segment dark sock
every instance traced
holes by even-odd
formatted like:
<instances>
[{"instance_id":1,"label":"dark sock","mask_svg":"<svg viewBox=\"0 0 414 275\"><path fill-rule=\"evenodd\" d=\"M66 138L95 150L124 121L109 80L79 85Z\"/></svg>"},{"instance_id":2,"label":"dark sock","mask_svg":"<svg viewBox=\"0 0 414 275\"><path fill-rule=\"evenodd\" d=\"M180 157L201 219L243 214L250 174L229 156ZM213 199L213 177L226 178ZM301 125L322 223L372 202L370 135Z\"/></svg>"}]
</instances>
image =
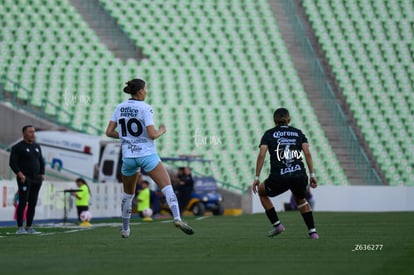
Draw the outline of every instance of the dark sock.
<instances>
[{"instance_id":1,"label":"dark sock","mask_svg":"<svg viewBox=\"0 0 414 275\"><path fill-rule=\"evenodd\" d=\"M308 228L308 230L315 229L313 215L311 210L310 212L302 213L302 216L306 225Z\"/></svg>"},{"instance_id":2,"label":"dark sock","mask_svg":"<svg viewBox=\"0 0 414 275\"><path fill-rule=\"evenodd\" d=\"M276 226L281 223L280 222L277 214L274 207L272 208L265 211L265 212L268 218L272 224L272 225Z\"/></svg>"}]
</instances>

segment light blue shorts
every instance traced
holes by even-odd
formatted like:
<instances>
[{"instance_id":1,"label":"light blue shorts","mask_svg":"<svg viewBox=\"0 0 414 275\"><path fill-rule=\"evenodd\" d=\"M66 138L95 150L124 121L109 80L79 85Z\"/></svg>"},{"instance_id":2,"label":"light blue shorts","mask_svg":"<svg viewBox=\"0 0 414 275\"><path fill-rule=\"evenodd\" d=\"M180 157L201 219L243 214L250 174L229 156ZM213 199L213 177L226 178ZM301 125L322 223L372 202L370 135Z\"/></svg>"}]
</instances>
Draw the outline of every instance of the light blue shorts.
<instances>
[{"instance_id":1,"label":"light blue shorts","mask_svg":"<svg viewBox=\"0 0 414 275\"><path fill-rule=\"evenodd\" d=\"M122 161L121 173L126 176L131 176L137 173L138 169L141 168L146 172L151 172L157 166L160 161L160 157L156 154L152 154L147 156L134 158L123 158Z\"/></svg>"}]
</instances>

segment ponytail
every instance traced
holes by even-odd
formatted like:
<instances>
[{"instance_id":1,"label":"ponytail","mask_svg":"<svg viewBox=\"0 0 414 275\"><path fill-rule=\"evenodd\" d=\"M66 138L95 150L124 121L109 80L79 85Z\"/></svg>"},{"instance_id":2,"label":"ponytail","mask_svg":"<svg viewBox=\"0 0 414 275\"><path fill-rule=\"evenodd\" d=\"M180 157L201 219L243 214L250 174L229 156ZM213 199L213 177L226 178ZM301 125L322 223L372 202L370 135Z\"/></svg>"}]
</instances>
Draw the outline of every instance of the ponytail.
<instances>
[{"instance_id":1,"label":"ponytail","mask_svg":"<svg viewBox=\"0 0 414 275\"><path fill-rule=\"evenodd\" d=\"M143 80L139 79L134 79L127 82L126 83L126 87L124 87L123 92L127 93L128 94L134 95L140 90L144 88L146 83Z\"/></svg>"}]
</instances>

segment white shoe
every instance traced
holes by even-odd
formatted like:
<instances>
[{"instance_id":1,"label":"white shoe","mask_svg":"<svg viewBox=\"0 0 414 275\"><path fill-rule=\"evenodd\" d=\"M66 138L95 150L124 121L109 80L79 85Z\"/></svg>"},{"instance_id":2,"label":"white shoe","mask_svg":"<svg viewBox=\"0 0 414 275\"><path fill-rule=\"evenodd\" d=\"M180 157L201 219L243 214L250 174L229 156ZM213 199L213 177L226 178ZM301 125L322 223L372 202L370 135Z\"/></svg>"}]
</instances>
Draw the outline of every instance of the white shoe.
<instances>
[{"instance_id":1,"label":"white shoe","mask_svg":"<svg viewBox=\"0 0 414 275\"><path fill-rule=\"evenodd\" d=\"M128 238L130 234L130 230L129 229L127 230L123 230L122 228L121 233L121 237L124 238Z\"/></svg>"},{"instance_id":2,"label":"white shoe","mask_svg":"<svg viewBox=\"0 0 414 275\"><path fill-rule=\"evenodd\" d=\"M39 234L41 233L32 228L28 228L26 230L28 235L29 234Z\"/></svg>"},{"instance_id":3,"label":"white shoe","mask_svg":"<svg viewBox=\"0 0 414 275\"><path fill-rule=\"evenodd\" d=\"M16 230L16 234L20 234L18 235L23 234L27 234L29 233L25 230L27 229L24 229L22 226L21 228L18 228L17 232Z\"/></svg>"},{"instance_id":4,"label":"white shoe","mask_svg":"<svg viewBox=\"0 0 414 275\"><path fill-rule=\"evenodd\" d=\"M185 223L181 220L174 220L174 225L178 228L180 229L185 233L189 235L195 234L194 233L194 232L192 228L187 224Z\"/></svg>"}]
</instances>

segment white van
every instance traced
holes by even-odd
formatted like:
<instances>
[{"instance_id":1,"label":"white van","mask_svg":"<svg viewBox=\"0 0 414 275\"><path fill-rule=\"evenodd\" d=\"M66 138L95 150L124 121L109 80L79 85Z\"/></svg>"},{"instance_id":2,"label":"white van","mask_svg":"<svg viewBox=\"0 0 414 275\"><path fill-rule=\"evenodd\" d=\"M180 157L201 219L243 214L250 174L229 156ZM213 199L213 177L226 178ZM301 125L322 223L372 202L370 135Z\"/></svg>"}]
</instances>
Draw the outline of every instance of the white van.
<instances>
[{"instance_id":1,"label":"white van","mask_svg":"<svg viewBox=\"0 0 414 275\"><path fill-rule=\"evenodd\" d=\"M120 182L121 146L119 141L105 137L95 136L79 133L67 131L36 131L36 141L41 147L43 156L46 162L48 172L64 178L73 179L79 177L83 177L88 180L102 182Z\"/></svg>"}]
</instances>

